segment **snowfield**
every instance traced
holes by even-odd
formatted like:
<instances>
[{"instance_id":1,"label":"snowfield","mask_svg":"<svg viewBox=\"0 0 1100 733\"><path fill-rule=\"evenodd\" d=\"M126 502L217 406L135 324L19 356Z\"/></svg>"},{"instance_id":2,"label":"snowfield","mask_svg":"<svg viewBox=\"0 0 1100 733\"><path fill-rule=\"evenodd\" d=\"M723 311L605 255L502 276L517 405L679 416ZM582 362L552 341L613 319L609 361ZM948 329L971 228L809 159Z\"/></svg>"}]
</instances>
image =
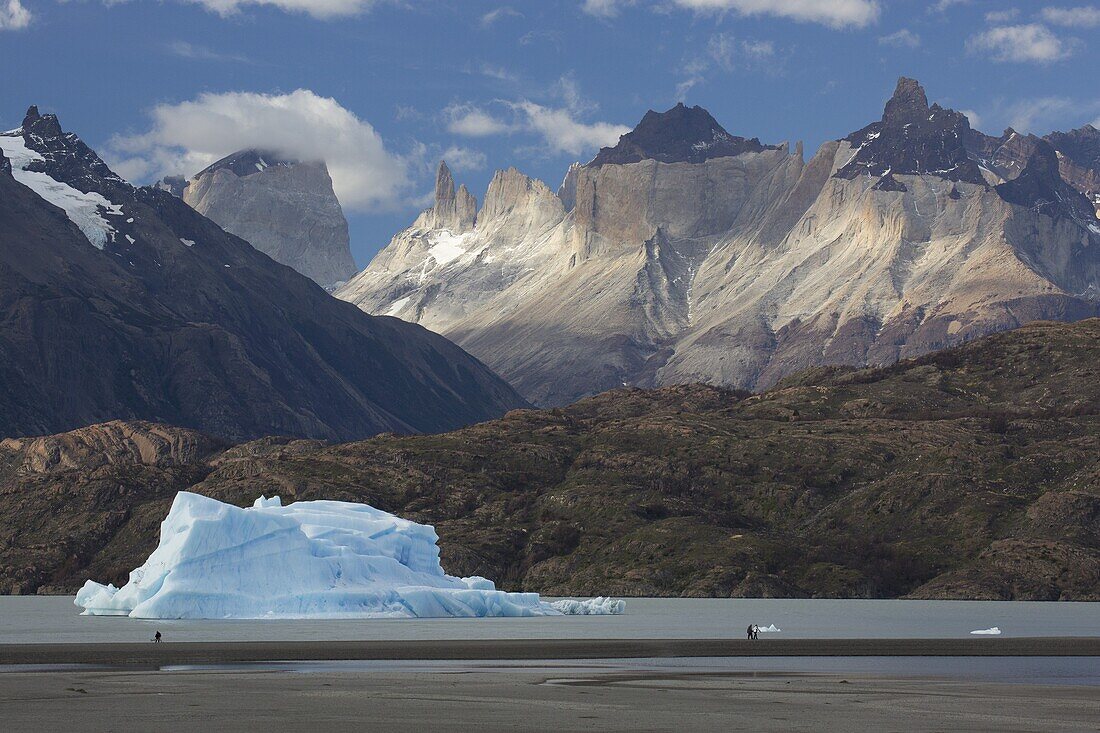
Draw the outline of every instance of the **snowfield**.
<instances>
[{"instance_id":1,"label":"snowfield","mask_svg":"<svg viewBox=\"0 0 1100 733\"><path fill-rule=\"evenodd\" d=\"M437 534L432 526L414 523L364 504L334 501L297 502L284 507L279 498L259 498L251 508L242 508L188 492L179 492L161 528L159 546L121 589L88 580L74 599L87 615L123 615L138 618L300 618L540 616L570 614L622 614L625 602L601 598L584 601L543 602L536 593L511 593L496 590L493 582L482 577L460 578L446 575L440 564Z\"/></svg>"},{"instance_id":2,"label":"snowfield","mask_svg":"<svg viewBox=\"0 0 1100 733\"><path fill-rule=\"evenodd\" d=\"M0 147L11 163L13 178L50 203L64 210L69 219L82 231L92 245L101 251L116 232L104 217L103 213L119 216L123 213L120 206L114 204L103 196L94 192L86 193L54 179L45 173L24 170L32 163L44 160L37 152L27 147L24 138L20 136L0 136Z\"/></svg>"}]
</instances>

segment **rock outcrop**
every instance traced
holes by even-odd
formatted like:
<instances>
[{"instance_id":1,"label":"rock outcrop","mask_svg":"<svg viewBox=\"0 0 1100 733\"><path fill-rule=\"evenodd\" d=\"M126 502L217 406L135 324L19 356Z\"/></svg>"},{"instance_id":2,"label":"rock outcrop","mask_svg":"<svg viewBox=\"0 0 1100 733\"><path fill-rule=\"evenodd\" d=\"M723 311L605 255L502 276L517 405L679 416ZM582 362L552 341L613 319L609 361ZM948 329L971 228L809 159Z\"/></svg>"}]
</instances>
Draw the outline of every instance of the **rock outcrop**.
<instances>
[{"instance_id":1,"label":"rock outcrop","mask_svg":"<svg viewBox=\"0 0 1100 733\"><path fill-rule=\"evenodd\" d=\"M177 177L164 179L158 186L180 197L194 209L279 262L289 266L328 289L355 275L356 267L351 255L347 221L334 192L327 168L323 162L295 161L267 151L243 150L220 160L184 182Z\"/></svg>"},{"instance_id":2,"label":"rock outcrop","mask_svg":"<svg viewBox=\"0 0 1100 733\"><path fill-rule=\"evenodd\" d=\"M699 107L648 113L638 128L586 165L571 167L557 195L514 170L499 173L472 227L461 232L433 227L430 209L336 294L369 311L413 320L450 337L486 362L537 404L558 405L622 384L646 386L696 382L760 390L807 366L826 364L881 365L1039 319L1074 320L1100 313L1100 224L1080 185L1063 177L1069 154L1087 162L1089 146L1058 143L1009 131L1000 139L972 130L964 114L932 104L916 81L902 78L879 120L844 138L826 143L807 161L801 149L732 136Z\"/></svg>"},{"instance_id":3,"label":"rock outcrop","mask_svg":"<svg viewBox=\"0 0 1100 733\"><path fill-rule=\"evenodd\" d=\"M30 109L25 128L0 136L0 149L11 163L0 177L0 437L50 434L116 419L157 421L192 428L232 441L274 434L346 440L385 431L436 432L494 417L526 403L494 373L445 338L394 318L373 318L331 297L307 278L269 258L163 190L133 187L114 174L75 134L63 132L56 117ZM43 466L80 448L69 446L35 448ZM156 443L155 436L129 436L131 445ZM152 448L134 447L143 456Z\"/></svg>"}]
</instances>

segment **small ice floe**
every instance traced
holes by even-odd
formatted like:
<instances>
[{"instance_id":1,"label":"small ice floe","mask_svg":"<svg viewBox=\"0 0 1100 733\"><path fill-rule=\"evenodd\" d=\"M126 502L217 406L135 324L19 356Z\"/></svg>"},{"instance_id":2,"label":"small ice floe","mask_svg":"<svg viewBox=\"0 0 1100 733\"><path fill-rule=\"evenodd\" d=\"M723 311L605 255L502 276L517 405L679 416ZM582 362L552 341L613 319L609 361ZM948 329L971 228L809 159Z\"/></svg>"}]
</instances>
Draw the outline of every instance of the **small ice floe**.
<instances>
[{"instance_id":1,"label":"small ice floe","mask_svg":"<svg viewBox=\"0 0 1100 733\"><path fill-rule=\"evenodd\" d=\"M590 598L592 599L578 600L566 599L550 602L549 606L564 615L618 615L625 612L625 600L603 597Z\"/></svg>"},{"instance_id":2,"label":"small ice floe","mask_svg":"<svg viewBox=\"0 0 1100 733\"><path fill-rule=\"evenodd\" d=\"M984 629L974 630L969 633L975 635L999 635L1002 633L999 627L990 627L992 628Z\"/></svg>"},{"instance_id":3,"label":"small ice floe","mask_svg":"<svg viewBox=\"0 0 1100 733\"><path fill-rule=\"evenodd\" d=\"M773 624L767 626L763 625L757 625L757 630L761 633L778 633L782 630Z\"/></svg>"}]
</instances>

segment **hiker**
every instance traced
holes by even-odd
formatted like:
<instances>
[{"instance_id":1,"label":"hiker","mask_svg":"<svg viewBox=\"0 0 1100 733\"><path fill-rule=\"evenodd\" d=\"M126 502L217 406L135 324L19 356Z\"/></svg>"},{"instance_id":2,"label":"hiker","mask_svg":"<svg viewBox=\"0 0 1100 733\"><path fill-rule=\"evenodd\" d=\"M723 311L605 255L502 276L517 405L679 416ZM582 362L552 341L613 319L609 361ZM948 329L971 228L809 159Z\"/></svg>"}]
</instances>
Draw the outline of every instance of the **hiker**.
<instances>
[{"instance_id":1,"label":"hiker","mask_svg":"<svg viewBox=\"0 0 1100 733\"><path fill-rule=\"evenodd\" d=\"M160 643L161 641L162 636L160 631L159 630L155 632L154 639L153 638L154 643Z\"/></svg>"},{"instance_id":2,"label":"hiker","mask_svg":"<svg viewBox=\"0 0 1100 733\"><path fill-rule=\"evenodd\" d=\"M747 628L747 640L751 640L755 638L754 626L751 623Z\"/></svg>"}]
</instances>

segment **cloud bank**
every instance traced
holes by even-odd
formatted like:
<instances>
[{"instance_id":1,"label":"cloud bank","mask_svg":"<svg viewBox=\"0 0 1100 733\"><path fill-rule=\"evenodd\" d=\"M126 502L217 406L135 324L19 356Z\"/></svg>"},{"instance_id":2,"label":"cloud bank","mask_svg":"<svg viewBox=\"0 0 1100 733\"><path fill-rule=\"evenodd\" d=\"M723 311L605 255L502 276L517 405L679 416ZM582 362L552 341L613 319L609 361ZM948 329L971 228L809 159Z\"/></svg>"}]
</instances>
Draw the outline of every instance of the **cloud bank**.
<instances>
[{"instance_id":1,"label":"cloud bank","mask_svg":"<svg viewBox=\"0 0 1100 733\"><path fill-rule=\"evenodd\" d=\"M1079 43L1073 39L1062 40L1044 25L1034 24L994 27L971 37L967 42L967 48L971 53L988 55L995 62L1019 62L1050 63L1066 59L1077 50Z\"/></svg>"},{"instance_id":2,"label":"cloud bank","mask_svg":"<svg viewBox=\"0 0 1100 733\"><path fill-rule=\"evenodd\" d=\"M878 20L880 12L879 0L671 0L674 5L700 13L731 12L746 16L768 15L806 22L813 22L836 28L853 27L864 27ZM585 0L580 7L588 14L601 17L613 17L626 7L638 4L637 0Z\"/></svg>"},{"instance_id":3,"label":"cloud bank","mask_svg":"<svg viewBox=\"0 0 1100 733\"><path fill-rule=\"evenodd\" d=\"M169 174L192 175L214 161L240 149L262 148L296 159L326 161L336 194L344 208L361 211L385 210L399 205L410 184L407 160L389 151L374 128L331 98L322 97L309 90L300 89L288 94L263 94L246 92L206 93L189 102L157 105L151 112L151 128L142 134L117 136L108 143L105 156L119 174L134 181L150 181Z\"/></svg>"}]
</instances>

